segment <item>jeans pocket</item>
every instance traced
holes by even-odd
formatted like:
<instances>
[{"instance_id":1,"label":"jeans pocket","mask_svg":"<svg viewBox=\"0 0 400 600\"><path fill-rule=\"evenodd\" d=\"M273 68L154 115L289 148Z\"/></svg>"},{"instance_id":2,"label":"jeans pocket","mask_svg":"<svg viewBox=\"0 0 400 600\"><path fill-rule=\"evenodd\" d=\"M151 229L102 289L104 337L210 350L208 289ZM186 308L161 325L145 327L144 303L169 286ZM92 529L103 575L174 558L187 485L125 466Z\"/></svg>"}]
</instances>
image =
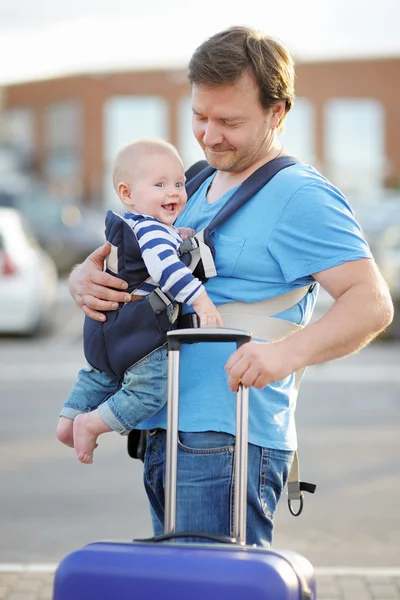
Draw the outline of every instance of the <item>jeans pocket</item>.
<instances>
[{"instance_id":1,"label":"jeans pocket","mask_svg":"<svg viewBox=\"0 0 400 600\"><path fill-rule=\"evenodd\" d=\"M260 499L262 510L267 517L273 520L278 503L287 481L294 454L292 451L287 451L274 449L262 448L261 456L260 475Z\"/></svg>"},{"instance_id":2,"label":"jeans pocket","mask_svg":"<svg viewBox=\"0 0 400 600\"><path fill-rule=\"evenodd\" d=\"M214 454L226 452L233 453L234 449L235 438L233 435L222 432L215 432L211 431L203 432L184 432L180 431L178 435L178 446L183 452L195 454Z\"/></svg>"}]
</instances>

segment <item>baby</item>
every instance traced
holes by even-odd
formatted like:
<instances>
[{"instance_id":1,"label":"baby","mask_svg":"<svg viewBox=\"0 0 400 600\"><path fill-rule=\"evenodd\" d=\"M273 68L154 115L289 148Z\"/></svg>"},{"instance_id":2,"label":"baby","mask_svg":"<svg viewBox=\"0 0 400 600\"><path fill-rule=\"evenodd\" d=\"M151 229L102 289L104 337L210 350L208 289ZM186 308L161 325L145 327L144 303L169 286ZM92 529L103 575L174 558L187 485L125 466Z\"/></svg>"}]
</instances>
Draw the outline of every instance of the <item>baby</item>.
<instances>
[{"instance_id":1,"label":"baby","mask_svg":"<svg viewBox=\"0 0 400 600\"><path fill-rule=\"evenodd\" d=\"M177 302L191 305L199 317L202 327L222 326L221 316L209 298L202 284L181 261L178 252L182 237L173 224L184 208L187 200L185 185L184 166L175 148L168 143L156 140L141 140L124 147L116 157L113 175L114 188L126 209L124 217L138 241L141 252L141 259L151 279L133 291L132 301L149 293L158 286ZM91 463L99 434L113 431L126 434L140 422L159 411L167 401L167 352L165 344L150 353L125 372L122 383L118 378L94 368L91 364L80 370L77 381L60 414L57 436L62 443L75 448L78 459L85 464Z\"/></svg>"}]
</instances>

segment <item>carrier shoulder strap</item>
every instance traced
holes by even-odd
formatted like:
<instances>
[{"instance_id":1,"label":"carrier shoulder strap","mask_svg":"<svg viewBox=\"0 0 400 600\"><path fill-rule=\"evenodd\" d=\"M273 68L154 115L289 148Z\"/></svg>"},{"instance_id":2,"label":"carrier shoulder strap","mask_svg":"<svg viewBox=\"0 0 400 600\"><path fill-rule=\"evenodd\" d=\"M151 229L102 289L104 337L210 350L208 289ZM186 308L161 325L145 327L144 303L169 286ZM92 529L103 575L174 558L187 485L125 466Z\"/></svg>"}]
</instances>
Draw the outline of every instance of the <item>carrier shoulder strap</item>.
<instances>
[{"instance_id":1,"label":"carrier shoulder strap","mask_svg":"<svg viewBox=\"0 0 400 600\"><path fill-rule=\"evenodd\" d=\"M194 237L184 241L180 247L181 256L191 254L190 267L193 273L197 264L203 264L203 273L196 272L200 279L214 277L216 273L214 261L215 251L211 236L211 231L223 222L267 184L279 171L299 163L295 157L289 156L285 156L276 158L261 166L244 181L232 195L203 231L197 233ZM187 194L189 199L216 170L204 161L200 161L192 166L188 172L189 180L186 185ZM190 171L198 173L191 178Z\"/></svg>"},{"instance_id":2,"label":"carrier shoulder strap","mask_svg":"<svg viewBox=\"0 0 400 600\"><path fill-rule=\"evenodd\" d=\"M205 243L208 241L207 237L211 231L225 220L252 197L270 181L279 171L299 163L296 158L289 156L283 156L272 160L262 166L258 169L243 182L215 216L205 230Z\"/></svg>"},{"instance_id":3,"label":"carrier shoulder strap","mask_svg":"<svg viewBox=\"0 0 400 600\"><path fill-rule=\"evenodd\" d=\"M185 187L187 192L188 200L197 191L205 180L213 174L217 170L212 167L205 161L200 161L191 166L186 172L187 179ZM195 171L197 166L201 166L201 170L196 173L193 177L192 173L192 167Z\"/></svg>"},{"instance_id":4,"label":"carrier shoulder strap","mask_svg":"<svg viewBox=\"0 0 400 600\"><path fill-rule=\"evenodd\" d=\"M276 158L261 166L244 181L233 194L204 230L204 240L206 244L211 246L209 237L211 231L225 220L259 191L263 187L281 170L300 163L295 157L289 156L284 156ZM187 194L189 198L197 191L204 181L214 173L215 169L211 166L207 166L189 181L186 186Z\"/></svg>"}]
</instances>

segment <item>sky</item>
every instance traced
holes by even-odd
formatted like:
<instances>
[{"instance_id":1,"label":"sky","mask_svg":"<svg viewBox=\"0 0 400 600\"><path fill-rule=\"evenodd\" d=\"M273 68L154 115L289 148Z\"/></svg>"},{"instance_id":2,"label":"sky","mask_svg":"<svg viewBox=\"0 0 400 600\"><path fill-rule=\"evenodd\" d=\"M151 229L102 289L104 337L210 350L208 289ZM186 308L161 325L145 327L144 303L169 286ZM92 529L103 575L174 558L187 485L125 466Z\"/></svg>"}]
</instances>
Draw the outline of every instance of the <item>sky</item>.
<instances>
[{"instance_id":1,"label":"sky","mask_svg":"<svg viewBox=\"0 0 400 600\"><path fill-rule=\"evenodd\" d=\"M297 60L313 60L389 56L400 56L400 0L382 0L375 2L354 0L210 0L80 0L0 0L0 85L67 74L156 67L185 67L194 49L208 36L231 25L250 25L284 41Z\"/></svg>"}]
</instances>

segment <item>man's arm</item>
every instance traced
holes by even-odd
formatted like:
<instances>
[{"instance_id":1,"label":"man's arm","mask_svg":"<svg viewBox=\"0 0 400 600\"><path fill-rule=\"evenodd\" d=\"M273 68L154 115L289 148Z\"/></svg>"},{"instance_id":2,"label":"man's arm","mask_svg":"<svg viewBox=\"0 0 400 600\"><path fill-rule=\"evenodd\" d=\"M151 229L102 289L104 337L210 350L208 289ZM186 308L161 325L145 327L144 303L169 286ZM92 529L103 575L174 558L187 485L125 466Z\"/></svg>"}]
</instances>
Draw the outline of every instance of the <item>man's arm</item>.
<instances>
[{"instance_id":1,"label":"man's arm","mask_svg":"<svg viewBox=\"0 0 400 600\"><path fill-rule=\"evenodd\" d=\"M129 302L131 298L130 295L118 290L126 290L128 286L126 282L103 271L104 261L108 255L111 249L110 243L106 243L89 255L87 259L82 263L74 268L69 277L69 290L77 306L82 309L85 314L95 320L101 321L105 321L106 318L102 311L116 310L121 302Z\"/></svg>"},{"instance_id":2,"label":"man's arm","mask_svg":"<svg viewBox=\"0 0 400 600\"><path fill-rule=\"evenodd\" d=\"M237 390L239 379L247 387L263 388L270 383L284 378L303 367L324 362L356 352L365 346L390 324L393 318L393 306L388 288L374 261L369 258L349 262L314 274L314 278L335 300L334 305L321 319L284 339L273 343L265 343L251 342L244 345L231 356L226 365L229 385L233 392Z\"/></svg>"}]
</instances>

